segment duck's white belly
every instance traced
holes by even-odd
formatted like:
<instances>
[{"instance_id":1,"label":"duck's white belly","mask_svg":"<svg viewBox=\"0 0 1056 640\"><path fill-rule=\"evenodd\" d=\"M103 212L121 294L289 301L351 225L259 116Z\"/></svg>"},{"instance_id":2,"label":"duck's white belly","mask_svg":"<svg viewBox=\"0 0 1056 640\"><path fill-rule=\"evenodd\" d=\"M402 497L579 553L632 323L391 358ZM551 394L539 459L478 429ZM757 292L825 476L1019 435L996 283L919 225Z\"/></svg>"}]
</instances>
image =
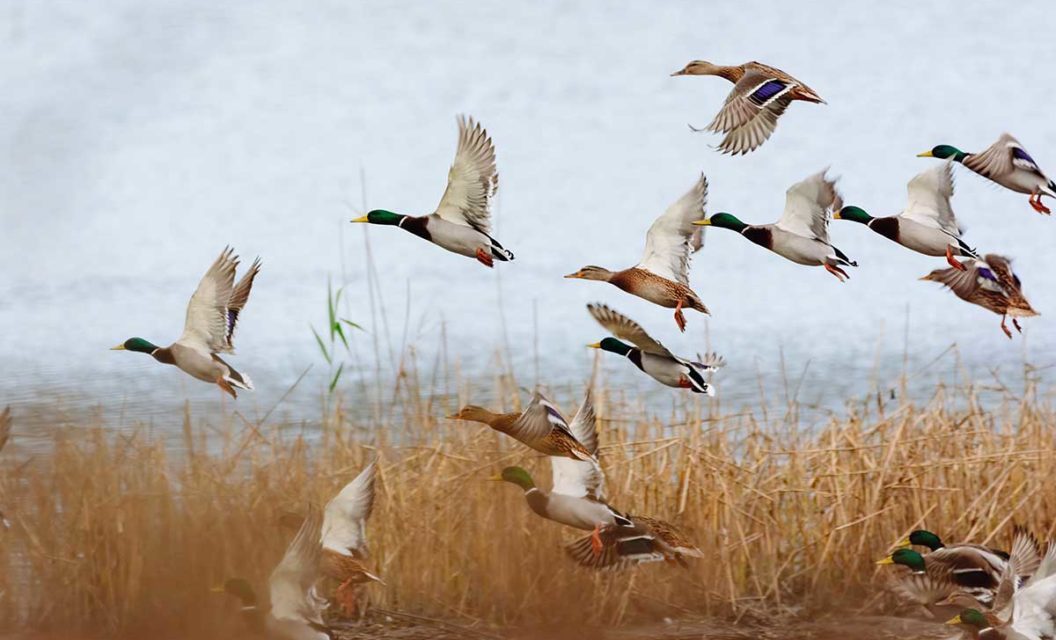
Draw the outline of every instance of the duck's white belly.
<instances>
[{"instance_id":1,"label":"duck's white belly","mask_svg":"<svg viewBox=\"0 0 1056 640\"><path fill-rule=\"evenodd\" d=\"M683 372L681 366L677 363L665 357L642 352L642 367L645 372L662 384L673 387L681 387L680 383L683 377Z\"/></svg>"},{"instance_id":2,"label":"duck's white belly","mask_svg":"<svg viewBox=\"0 0 1056 640\"><path fill-rule=\"evenodd\" d=\"M427 231L429 232L431 241L449 251L475 259L478 249L483 249L490 255L490 240L483 234L470 227L449 222L432 213L428 218Z\"/></svg>"},{"instance_id":3,"label":"duck's white belly","mask_svg":"<svg viewBox=\"0 0 1056 640\"><path fill-rule=\"evenodd\" d=\"M955 254L959 252L959 246L955 239L938 228L928 227L910 219L902 218L899 222L899 236L900 244L920 253L931 256L945 256L947 246L952 246L958 249Z\"/></svg>"},{"instance_id":4,"label":"duck's white belly","mask_svg":"<svg viewBox=\"0 0 1056 640\"><path fill-rule=\"evenodd\" d=\"M994 181L1009 189L1020 193L1029 194L1035 193L1044 182L1038 175L1032 172L1020 169L1016 169L1010 174L1002 177L1002 179Z\"/></svg>"},{"instance_id":5,"label":"duck's white belly","mask_svg":"<svg viewBox=\"0 0 1056 640\"><path fill-rule=\"evenodd\" d=\"M217 362L209 354L204 354L197 350L179 343L174 343L170 349L176 366L183 371L196 378L208 382L214 382L227 374L227 368Z\"/></svg>"},{"instance_id":6,"label":"duck's white belly","mask_svg":"<svg viewBox=\"0 0 1056 640\"><path fill-rule=\"evenodd\" d=\"M827 258L834 255L832 248L825 243L818 240L811 239L787 232L776 227L772 229L773 251L789 260L802 265L817 266L824 264Z\"/></svg>"},{"instance_id":7,"label":"duck's white belly","mask_svg":"<svg viewBox=\"0 0 1056 640\"><path fill-rule=\"evenodd\" d=\"M599 525L604 526L614 524L614 519L609 509L603 504L589 499L569 496L561 494L550 494L547 506L547 517L553 520L572 527L585 530L592 530Z\"/></svg>"}]
</instances>

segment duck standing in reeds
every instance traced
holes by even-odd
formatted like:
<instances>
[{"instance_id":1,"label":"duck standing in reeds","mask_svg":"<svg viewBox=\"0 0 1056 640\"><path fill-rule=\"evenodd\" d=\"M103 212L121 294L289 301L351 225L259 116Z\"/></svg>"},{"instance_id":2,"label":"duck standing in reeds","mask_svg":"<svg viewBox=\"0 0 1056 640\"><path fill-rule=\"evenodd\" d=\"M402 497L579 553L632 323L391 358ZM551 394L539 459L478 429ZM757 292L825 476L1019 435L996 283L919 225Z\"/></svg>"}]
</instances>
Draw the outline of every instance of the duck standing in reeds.
<instances>
[{"instance_id":1,"label":"duck standing in reeds","mask_svg":"<svg viewBox=\"0 0 1056 640\"><path fill-rule=\"evenodd\" d=\"M248 375L239 372L219 357L218 353L234 353L232 341L240 314L247 302L255 278L261 267L260 258L256 259L236 285L235 276L240 261L229 246L220 255L201 280L188 305L184 331L180 338L168 347L160 347L142 338L134 337L112 348L149 354L158 362L174 365L186 373L200 380L216 384L233 397L237 397L236 389L253 390L253 385Z\"/></svg>"},{"instance_id":2,"label":"duck standing in reeds","mask_svg":"<svg viewBox=\"0 0 1056 640\"><path fill-rule=\"evenodd\" d=\"M249 630L257 637L264 637L270 640L330 640L334 637L321 616L328 603L316 592L316 584L321 576L319 570L322 547L319 543L321 519L317 509L311 508L284 555L269 577L270 609L266 612L260 608L256 594L249 582L241 578L233 578L212 590L226 592L241 601L241 614Z\"/></svg>"},{"instance_id":3,"label":"duck standing in reeds","mask_svg":"<svg viewBox=\"0 0 1056 640\"><path fill-rule=\"evenodd\" d=\"M447 187L435 212L424 216L411 216L380 209L373 210L351 222L397 226L421 238L452 252L474 258L487 267L493 267L494 260L511 261L515 257L490 235L491 205L498 188L498 177L493 143L484 128L471 118L458 117L459 139L455 159L449 171Z\"/></svg>"},{"instance_id":4,"label":"duck standing in reeds","mask_svg":"<svg viewBox=\"0 0 1056 640\"><path fill-rule=\"evenodd\" d=\"M787 190L785 210L776 224L748 225L729 213L720 213L694 224L707 225L728 229L739 233L747 239L795 263L810 266L822 266L842 282L850 276L839 267L844 266L857 267L857 262L852 261L841 251L830 243L828 233L830 211L842 209L842 200L835 186L835 181L827 178L824 171L795 184Z\"/></svg>"},{"instance_id":5,"label":"duck standing in reeds","mask_svg":"<svg viewBox=\"0 0 1056 640\"><path fill-rule=\"evenodd\" d=\"M954 190L951 163L947 162L940 166L920 173L907 183L908 201L905 209L895 216L873 217L858 206L844 206L833 214L834 219L850 220L864 224L873 231L905 247L928 256L945 256L951 267L964 271L964 267L954 256L977 258L981 257L961 239L961 231L950 203Z\"/></svg>"},{"instance_id":6,"label":"duck standing in reeds","mask_svg":"<svg viewBox=\"0 0 1056 640\"><path fill-rule=\"evenodd\" d=\"M823 99L808 86L783 71L755 61L735 66L723 66L700 60L688 63L682 70L670 74L674 76L699 75L719 76L733 82L734 86L722 108L709 125L702 130L689 126L694 131L708 131L727 134L717 148L722 152L736 155L751 152L763 144L774 132L778 119L793 101L803 101L813 103L825 103Z\"/></svg>"},{"instance_id":7,"label":"duck standing in reeds","mask_svg":"<svg viewBox=\"0 0 1056 640\"><path fill-rule=\"evenodd\" d=\"M467 405L449 419L472 421L486 424L494 430L512 437L532 449L549 456L567 457L578 460L596 462L593 455L580 443L572 432L569 424L556 407L540 393L536 391L529 406L521 413L498 414L475 405Z\"/></svg>"},{"instance_id":8,"label":"duck standing in reeds","mask_svg":"<svg viewBox=\"0 0 1056 640\"><path fill-rule=\"evenodd\" d=\"M714 353L704 357L699 356L696 362L677 357L645 331L639 324L603 304L588 304L587 308L593 318L615 337L609 337L587 346L624 356L643 372L664 385L677 388L684 388L711 396L715 396L715 389L705 378L705 374L711 374L725 365L724 359ZM627 340L635 346L626 344L620 340Z\"/></svg>"},{"instance_id":9,"label":"duck standing in reeds","mask_svg":"<svg viewBox=\"0 0 1056 640\"><path fill-rule=\"evenodd\" d=\"M692 223L704 219L708 188L707 178L702 174L691 190L672 205L651 225L647 233L644 257L636 266L614 272L599 266L586 266L564 277L608 282L625 291L663 307L675 309L674 318L679 329L684 332L686 323L682 308L687 307L708 315L708 310L699 297L689 286L689 272L691 255L701 247L701 229Z\"/></svg>"},{"instance_id":10,"label":"duck standing in reeds","mask_svg":"<svg viewBox=\"0 0 1056 640\"><path fill-rule=\"evenodd\" d=\"M376 459L369 464L328 502L324 510L320 541L321 547L320 570L322 574L339 582L333 596L343 614L350 617L356 614L358 606L354 585L372 582L383 583L382 579L367 566L366 523L373 509L377 463Z\"/></svg>"},{"instance_id":11,"label":"duck standing in reeds","mask_svg":"<svg viewBox=\"0 0 1056 640\"><path fill-rule=\"evenodd\" d=\"M972 171L1012 191L1031 195L1028 202L1034 210L1042 214L1051 214L1051 210L1042 203L1041 196L1046 195L1056 198L1056 183L1045 174L1037 163L1011 134L1005 132L998 140L981 153L966 153L955 147L943 144L921 153L917 157L932 157L959 162Z\"/></svg>"},{"instance_id":12,"label":"duck standing in reeds","mask_svg":"<svg viewBox=\"0 0 1056 640\"><path fill-rule=\"evenodd\" d=\"M605 502L605 480L603 471L597 463L560 456L551 456L552 486L549 494L536 486L530 474L521 467L508 467L492 480L513 483L523 490L528 507L540 517L592 533L567 545L565 549L578 564L594 569L620 569L651 561L670 560L684 564L683 556L698 557L702 555L673 525L658 519L623 514ZM569 428L595 459L599 455L598 437L592 395L589 391Z\"/></svg>"},{"instance_id":13,"label":"duck standing in reeds","mask_svg":"<svg viewBox=\"0 0 1056 640\"><path fill-rule=\"evenodd\" d=\"M1006 257L994 254L986 254L982 260L968 260L963 263L964 269L943 269L935 270L920 279L937 282L944 285L960 298L968 302L982 307L1002 316L1000 328L1010 339L1012 335L1006 324L1006 319L1011 315L1013 324L1018 332L1022 330L1017 318L1039 316L1038 312L1034 310L1022 292L1022 284L1020 278L1013 272L1010 260Z\"/></svg>"}]
</instances>

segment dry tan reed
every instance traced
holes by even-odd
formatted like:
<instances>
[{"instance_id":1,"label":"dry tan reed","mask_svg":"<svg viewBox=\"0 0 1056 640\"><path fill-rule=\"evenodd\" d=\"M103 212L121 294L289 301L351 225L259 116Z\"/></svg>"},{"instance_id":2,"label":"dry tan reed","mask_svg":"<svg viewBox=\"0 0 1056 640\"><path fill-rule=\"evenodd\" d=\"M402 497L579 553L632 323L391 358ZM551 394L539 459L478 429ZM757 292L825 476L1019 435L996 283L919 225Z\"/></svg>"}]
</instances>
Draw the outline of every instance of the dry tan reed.
<instances>
[{"instance_id":1,"label":"dry tan reed","mask_svg":"<svg viewBox=\"0 0 1056 640\"><path fill-rule=\"evenodd\" d=\"M524 464L544 486L549 482L549 463L482 427L444 420L467 397L441 399L419 392L411 373L398 392L403 410L386 419L354 420L336 400L322 422L313 426L235 423L218 435L186 420L182 448L147 430L115 432L100 426L55 431L50 454L0 463L0 499L14 525L0 540L0 627L17 626L203 637L217 631L229 615L227 599L208 590L227 576L245 576L266 594L266 579L292 534L289 523L308 501L323 503L375 454L381 459L380 491L369 529L373 557L387 584L368 589L375 605L469 624L508 625L568 621L608 624L691 615L730 616L780 611L809 615L826 610L871 606L878 574L872 562L907 531L922 524L950 538L1006 544L1014 523L1027 525L1041 537L1052 537L1056 512L1056 412L1029 382L1025 396L992 401L984 411L972 389L960 389L954 399L941 387L922 405L880 398L852 404L822 425L800 426L795 405L764 420L760 411L723 412L720 405L687 399L665 416L650 415L610 389L598 391L602 446L611 502L623 510L671 519L695 539L708 556L686 568L650 564L630 573L597 575L578 569L565 559L560 544L580 534L530 514L516 486L485 481L505 464ZM514 405L513 385L498 379L495 390ZM570 411L579 400L568 390L558 397Z\"/></svg>"}]
</instances>

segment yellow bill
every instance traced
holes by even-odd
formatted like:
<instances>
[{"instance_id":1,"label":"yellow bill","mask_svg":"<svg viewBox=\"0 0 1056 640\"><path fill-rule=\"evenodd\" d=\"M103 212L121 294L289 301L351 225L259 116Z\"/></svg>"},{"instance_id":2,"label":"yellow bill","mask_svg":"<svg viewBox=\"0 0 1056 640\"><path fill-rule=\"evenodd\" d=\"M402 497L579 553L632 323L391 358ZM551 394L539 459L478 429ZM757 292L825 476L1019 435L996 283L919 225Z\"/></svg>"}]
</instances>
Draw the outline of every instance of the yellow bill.
<instances>
[{"instance_id":1,"label":"yellow bill","mask_svg":"<svg viewBox=\"0 0 1056 640\"><path fill-rule=\"evenodd\" d=\"M110 348L110 350L126 350L126 348L123 343L116 346Z\"/></svg>"},{"instance_id":2,"label":"yellow bill","mask_svg":"<svg viewBox=\"0 0 1056 640\"><path fill-rule=\"evenodd\" d=\"M876 562L877 565L881 565L894 564L894 561L892 556L888 556Z\"/></svg>"},{"instance_id":3,"label":"yellow bill","mask_svg":"<svg viewBox=\"0 0 1056 640\"><path fill-rule=\"evenodd\" d=\"M351 220L352 223L365 223L369 222L368 216L361 216L363 217L356 218Z\"/></svg>"},{"instance_id":4,"label":"yellow bill","mask_svg":"<svg viewBox=\"0 0 1056 640\"><path fill-rule=\"evenodd\" d=\"M693 225L702 226L709 226L711 225L711 221L710 217L705 219L691 222Z\"/></svg>"},{"instance_id":5,"label":"yellow bill","mask_svg":"<svg viewBox=\"0 0 1056 640\"><path fill-rule=\"evenodd\" d=\"M917 154L917 157L935 157L930 149L929 151L925 151Z\"/></svg>"},{"instance_id":6,"label":"yellow bill","mask_svg":"<svg viewBox=\"0 0 1056 640\"><path fill-rule=\"evenodd\" d=\"M601 349L601 344L599 341L598 343L594 343L586 345L589 348Z\"/></svg>"},{"instance_id":7,"label":"yellow bill","mask_svg":"<svg viewBox=\"0 0 1056 640\"><path fill-rule=\"evenodd\" d=\"M955 625L960 624L962 623L960 615L958 615L945 622L945 624L950 625Z\"/></svg>"}]
</instances>

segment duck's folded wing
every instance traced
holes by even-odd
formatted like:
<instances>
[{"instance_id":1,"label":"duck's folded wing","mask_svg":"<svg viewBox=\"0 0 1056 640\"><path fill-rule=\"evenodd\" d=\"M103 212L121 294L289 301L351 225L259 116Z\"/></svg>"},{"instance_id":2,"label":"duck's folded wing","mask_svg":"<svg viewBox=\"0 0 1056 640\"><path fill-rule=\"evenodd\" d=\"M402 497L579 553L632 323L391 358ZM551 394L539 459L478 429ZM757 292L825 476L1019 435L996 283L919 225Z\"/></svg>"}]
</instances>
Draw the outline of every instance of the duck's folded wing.
<instances>
[{"instance_id":1,"label":"duck's folded wing","mask_svg":"<svg viewBox=\"0 0 1056 640\"><path fill-rule=\"evenodd\" d=\"M595 320L615 337L629 341L645 352L674 358L673 354L658 341L654 339L636 322L603 304L592 303L587 305L588 310Z\"/></svg>"},{"instance_id":2,"label":"duck's folded wing","mask_svg":"<svg viewBox=\"0 0 1056 640\"><path fill-rule=\"evenodd\" d=\"M970 154L962 161L965 166L975 172L992 179L1007 175L1018 169L1035 173L1042 177L1044 173L1015 137L1006 132L994 143L984 151L974 154Z\"/></svg>"},{"instance_id":3,"label":"duck's folded wing","mask_svg":"<svg viewBox=\"0 0 1056 640\"><path fill-rule=\"evenodd\" d=\"M842 201L833 181L826 176L827 172L823 171L791 186L786 192L786 203L784 212L775 225L780 229L796 235L829 243L827 230L830 218L830 210L839 207Z\"/></svg>"},{"instance_id":4,"label":"duck's folded wing","mask_svg":"<svg viewBox=\"0 0 1056 640\"><path fill-rule=\"evenodd\" d=\"M906 208L899 216L931 228L937 229L958 238L961 232L955 217L950 201L954 193L952 162L948 160L942 164L921 172L907 183L908 200Z\"/></svg>"},{"instance_id":5,"label":"duck's folded wing","mask_svg":"<svg viewBox=\"0 0 1056 640\"><path fill-rule=\"evenodd\" d=\"M324 510L320 540L322 547L343 553L355 552L361 555L366 553L366 522L372 512L375 496L376 472L377 460L369 464L350 482L329 501Z\"/></svg>"},{"instance_id":6,"label":"duck's folded wing","mask_svg":"<svg viewBox=\"0 0 1056 640\"><path fill-rule=\"evenodd\" d=\"M787 108L787 95L797 84L787 78L761 70L748 70L735 85L726 99L722 108L707 127L710 131L728 133L744 127L764 112L783 102Z\"/></svg>"},{"instance_id":7,"label":"duck's folded wing","mask_svg":"<svg viewBox=\"0 0 1056 640\"><path fill-rule=\"evenodd\" d=\"M318 570L321 553L321 547L319 543L319 532L321 517L317 508L310 506L309 511L297 534L289 545L283 558L273 571L269 580L271 607L270 614L278 620L293 620L313 624L323 625L321 600L315 595L314 586L320 575Z\"/></svg>"},{"instance_id":8,"label":"duck's folded wing","mask_svg":"<svg viewBox=\"0 0 1056 640\"><path fill-rule=\"evenodd\" d=\"M704 228L692 223L704 219L708 188L707 178L702 174L691 189L655 220L647 233L645 250L642 260L637 266L667 279L688 286L690 259L692 253L699 244L696 234Z\"/></svg>"},{"instance_id":9,"label":"duck's folded wing","mask_svg":"<svg viewBox=\"0 0 1056 640\"><path fill-rule=\"evenodd\" d=\"M229 350L230 346L228 340L233 325L229 314L229 306L234 290L234 282L238 261L231 247L226 247L203 277L191 298L188 305L184 330L177 342L190 347L215 353Z\"/></svg>"},{"instance_id":10,"label":"duck's folded wing","mask_svg":"<svg viewBox=\"0 0 1056 640\"><path fill-rule=\"evenodd\" d=\"M459 140L455 158L449 171L447 187L435 213L446 221L471 227L485 234L490 233L490 206L499 184L493 143L484 128L472 119L460 116L458 121L459 127Z\"/></svg>"}]
</instances>

